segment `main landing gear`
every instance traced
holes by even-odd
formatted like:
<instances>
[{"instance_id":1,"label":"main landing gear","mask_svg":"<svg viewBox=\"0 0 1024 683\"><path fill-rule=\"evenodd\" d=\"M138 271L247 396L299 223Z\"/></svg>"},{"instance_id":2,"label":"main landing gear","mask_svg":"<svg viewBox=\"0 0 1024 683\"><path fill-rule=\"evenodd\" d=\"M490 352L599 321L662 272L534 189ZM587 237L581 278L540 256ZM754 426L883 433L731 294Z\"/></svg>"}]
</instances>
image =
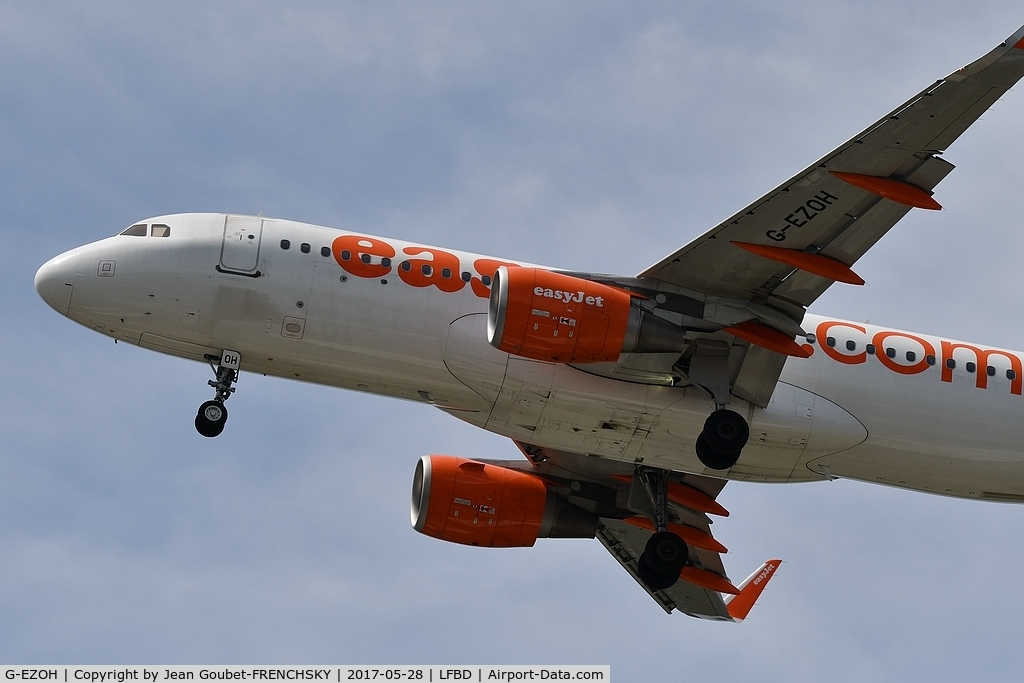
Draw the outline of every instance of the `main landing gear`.
<instances>
[{"instance_id":1,"label":"main landing gear","mask_svg":"<svg viewBox=\"0 0 1024 683\"><path fill-rule=\"evenodd\" d=\"M719 408L708 417L701 433L696 440L696 451L699 461L710 469L721 470L728 469L735 465L749 437L749 427L745 419L735 411Z\"/></svg>"},{"instance_id":2,"label":"main landing gear","mask_svg":"<svg viewBox=\"0 0 1024 683\"><path fill-rule=\"evenodd\" d=\"M637 569L640 580L653 591L667 589L676 583L689 558L689 548L680 536L667 530L668 519L667 476L664 470L638 466L636 470L636 477L642 485L653 510L653 519L656 529L648 541L638 561Z\"/></svg>"},{"instance_id":3,"label":"main landing gear","mask_svg":"<svg viewBox=\"0 0 1024 683\"><path fill-rule=\"evenodd\" d=\"M220 357L206 354L205 358L215 373L216 379L208 381L208 385L214 388L216 392L214 399L205 402L200 406L195 421L195 427L200 435L210 438L218 436L223 430L227 420L228 414L224 403L236 389L231 385L237 380L240 358L240 353L224 349Z\"/></svg>"},{"instance_id":4,"label":"main landing gear","mask_svg":"<svg viewBox=\"0 0 1024 683\"><path fill-rule=\"evenodd\" d=\"M689 379L704 390L714 400L716 409L707 419L695 446L698 458L708 469L721 470L728 469L735 465L749 437L749 428L745 419L738 413L726 409L731 393L729 363L730 348L719 340L696 340L686 370Z\"/></svg>"}]
</instances>

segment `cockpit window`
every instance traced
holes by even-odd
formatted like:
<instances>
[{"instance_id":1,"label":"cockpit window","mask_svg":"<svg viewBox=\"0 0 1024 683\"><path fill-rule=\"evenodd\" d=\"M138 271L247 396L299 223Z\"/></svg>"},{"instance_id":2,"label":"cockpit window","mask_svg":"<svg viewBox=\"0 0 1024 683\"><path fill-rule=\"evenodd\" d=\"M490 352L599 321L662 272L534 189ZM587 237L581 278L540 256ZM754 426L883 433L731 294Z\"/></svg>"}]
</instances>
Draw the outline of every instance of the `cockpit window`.
<instances>
[{"instance_id":1,"label":"cockpit window","mask_svg":"<svg viewBox=\"0 0 1024 683\"><path fill-rule=\"evenodd\" d=\"M145 237L147 234L147 224L137 224L130 227L123 231L120 235L137 236L141 236Z\"/></svg>"},{"instance_id":2,"label":"cockpit window","mask_svg":"<svg viewBox=\"0 0 1024 683\"><path fill-rule=\"evenodd\" d=\"M151 228L151 237L170 237L170 226L163 224L153 224Z\"/></svg>"}]
</instances>

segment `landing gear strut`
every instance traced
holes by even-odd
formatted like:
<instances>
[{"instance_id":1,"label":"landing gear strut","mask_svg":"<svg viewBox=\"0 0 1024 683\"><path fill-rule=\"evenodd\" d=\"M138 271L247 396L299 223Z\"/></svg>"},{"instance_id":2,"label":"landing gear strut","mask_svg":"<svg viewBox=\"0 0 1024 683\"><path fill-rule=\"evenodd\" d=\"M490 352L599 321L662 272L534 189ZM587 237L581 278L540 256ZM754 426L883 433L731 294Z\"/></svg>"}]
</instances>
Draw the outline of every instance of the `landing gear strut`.
<instances>
[{"instance_id":1,"label":"landing gear strut","mask_svg":"<svg viewBox=\"0 0 1024 683\"><path fill-rule=\"evenodd\" d=\"M227 420L228 414L224 403L236 389L231 385L237 380L240 356L236 351L224 350L220 357L207 354L205 358L215 373L216 379L208 381L208 385L214 388L216 392L214 399L204 402L200 407L195 420L195 428L202 436L210 438L218 436L223 430Z\"/></svg>"},{"instance_id":2,"label":"landing gear strut","mask_svg":"<svg viewBox=\"0 0 1024 683\"><path fill-rule=\"evenodd\" d=\"M697 340L687 370L690 380L705 390L714 401L716 409L707 419L695 445L696 453L700 462L710 469L725 470L735 465L749 437L749 428L746 421L740 414L725 408L730 400L729 347L720 341L712 340Z\"/></svg>"},{"instance_id":3,"label":"landing gear strut","mask_svg":"<svg viewBox=\"0 0 1024 683\"><path fill-rule=\"evenodd\" d=\"M667 473L661 469L637 466L635 477L642 485L654 513L655 532L648 541L638 561L638 575L642 582L652 590L663 590L675 584L688 560L690 550L683 539L668 530Z\"/></svg>"},{"instance_id":4,"label":"landing gear strut","mask_svg":"<svg viewBox=\"0 0 1024 683\"><path fill-rule=\"evenodd\" d=\"M749 437L749 427L745 419L734 411L721 408L712 413L707 419L703 429L696 442L696 452L700 462L710 469L721 470L728 469L735 465Z\"/></svg>"}]
</instances>

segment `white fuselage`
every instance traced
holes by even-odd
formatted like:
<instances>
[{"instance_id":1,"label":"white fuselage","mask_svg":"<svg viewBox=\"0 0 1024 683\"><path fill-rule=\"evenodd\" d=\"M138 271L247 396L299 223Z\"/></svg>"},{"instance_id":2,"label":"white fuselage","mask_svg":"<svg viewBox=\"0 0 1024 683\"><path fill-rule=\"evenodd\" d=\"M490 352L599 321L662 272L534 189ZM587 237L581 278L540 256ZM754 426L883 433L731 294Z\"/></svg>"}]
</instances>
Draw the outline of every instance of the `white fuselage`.
<instances>
[{"instance_id":1,"label":"white fuselage","mask_svg":"<svg viewBox=\"0 0 1024 683\"><path fill-rule=\"evenodd\" d=\"M804 320L812 357L789 359L767 409L734 398L730 407L748 417L752 433L737 465L727 472L706 471L695 455L694 442L714 403L701 388L616 380L573 366L532 361L501 352L488 345L485 329L489 276L504 260L364 235L348 237L375 254L367 262L342 255L349 232L281 220L206 214L185 214L149 219L145 224L168 226L167 237L120 235L81 247L51 260L37 274L37 288L50 305L79 323L120 340L198 361L229 348L241 354L243 370L430 403L489 431L545 447L731 479L772 482L808 481L840 476L963 497L1024 501L1024 404L1021 354L809 315Z\"/></svg>"}]
</instances>

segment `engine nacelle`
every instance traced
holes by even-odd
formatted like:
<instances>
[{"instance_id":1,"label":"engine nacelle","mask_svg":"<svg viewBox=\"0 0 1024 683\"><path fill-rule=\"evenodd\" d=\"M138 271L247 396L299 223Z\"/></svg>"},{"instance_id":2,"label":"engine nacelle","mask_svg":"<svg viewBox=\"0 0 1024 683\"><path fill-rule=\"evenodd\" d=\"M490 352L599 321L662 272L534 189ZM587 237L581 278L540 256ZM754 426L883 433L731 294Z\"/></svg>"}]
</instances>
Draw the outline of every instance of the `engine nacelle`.
<instances>
[{"instance_id":1,"label":"engine nacelle","mask_svg":"<svg viewBox=\"0 0 1024 683\"><path fill-rule=\"evenodd\" d=\"M600 283L542 269L501 266L494 275L490 293L487 330L489 343L500 350L530 359L566 363L616 362L622 352L666 352L681 351L686 331L633 305L631 294L625 290Z\"/></svg>"},{"instance_id":2,"label":"engine nacelle","mask_svg":"<svg viewBox=\"0 0 1024 683\"><path fill-rule=\"evenodd\" d=\"M412 491L411 519L414 529L429 536L452 542L483 547L513 547L532 546L538 537L594 538L598 518L589 512L558 499L540 478L522 471L447 455L422 456L416 467Z\"/></svg>"}]
</instances>

